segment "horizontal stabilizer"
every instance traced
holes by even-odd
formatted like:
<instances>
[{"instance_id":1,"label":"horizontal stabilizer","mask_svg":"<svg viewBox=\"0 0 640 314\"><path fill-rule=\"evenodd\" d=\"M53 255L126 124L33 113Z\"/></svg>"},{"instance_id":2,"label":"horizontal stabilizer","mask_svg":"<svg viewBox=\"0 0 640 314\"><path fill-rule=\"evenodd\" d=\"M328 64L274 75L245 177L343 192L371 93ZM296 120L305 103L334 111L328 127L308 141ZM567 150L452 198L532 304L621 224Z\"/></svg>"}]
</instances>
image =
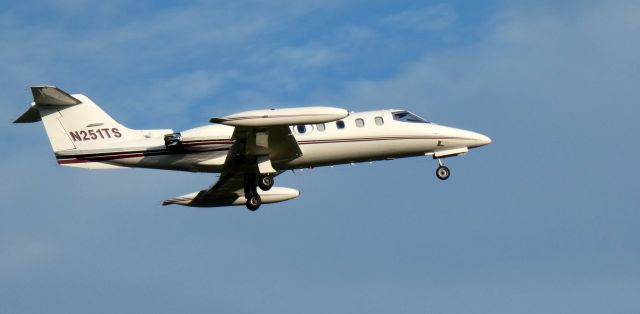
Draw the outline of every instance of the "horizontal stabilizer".
<instances>
[{"instance_id":1,"label":"horizontal stabilizer","mask_svg":"<svg viewBox=\"0 0 640 314\"><path fill-rule=\"evenodd\" d=\"M81 101L58 88L53 86L32 86L31 88L34 102L31 105L23 114L14 121L14 123L29 123L41 121L41 117L40 113L36 107L38 105L69 106L78 105Z\"/></svg>"},{"instance_id":2,"label":"horizontal stabilizer","mask_svg":"<svg viewBox=\"0 0 640 314\"><path fill-rule=\"evenodd\" d=\"M40 113L38 111L35 107L35 103L31 103L33 104L19 117L13 122L16 123L31 123L40 121L41 119Z\"/></svg>"},{"instance_id":3,"label":"horizontal stabilizer","mask_svg":"<svg viewBox=\"0 0 640 314\"><path fill-rule=\"evenodd\" d=\"M293 125L322 123L329 122L345 118L349 115L348 111L344 109L332 107L302 107L298 108L287 108L275 109L257 110L242 112L219 118L212 118L209 122L239 127L258 127L281 126L288 126Z\"/></svg>"},{"instance_id":4,"label":"horizontal stabilizer","mask_svg":"<svg viewBox=\"0 0 640 314\"><path fill-rule=\"evenodd\" d=\"M40 105L52 105L67 106L76 105L82 102L67 93L56 87L52 86L32 86L31 88L35 104Z\"/></svg>"}]
</instances>

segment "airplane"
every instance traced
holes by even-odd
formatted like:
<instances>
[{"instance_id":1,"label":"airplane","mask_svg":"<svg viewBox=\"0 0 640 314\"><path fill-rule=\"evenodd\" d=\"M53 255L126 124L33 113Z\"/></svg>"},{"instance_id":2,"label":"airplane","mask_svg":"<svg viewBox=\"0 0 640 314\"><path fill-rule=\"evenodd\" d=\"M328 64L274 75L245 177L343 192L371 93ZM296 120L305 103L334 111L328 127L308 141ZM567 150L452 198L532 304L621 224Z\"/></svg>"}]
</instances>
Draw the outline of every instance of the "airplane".
<instances>
[{"instance_id":1,"label":"airplane","mask_svg":"<svg viewBox=\"0 0 640 314\"><path fill-rule=\"evenodd\" d=\"M210 188L165 200L162 205L175 204L194 207L211 207L244 205L253 212L263 204L288 201L301 195L296 189L274 186L274 177L288 170L419 156L429 156L438 161L436 175L441 181L450 178L450 170L443 164L442 159L465 154L471 149L491 144L491 139L483 134L432 123L406 110L390 109L355 113L339 108L322 106L253 110L209 119L212 124L177 132L171 129L138 130L130 129L116 121L85 95L68 93L54 86L32 86L33 101L29 107L14 123L42 122L59 165L91 169L110 169L132 167L199 172L220 173L217 182Z\"/></svg>"}]
</instances>

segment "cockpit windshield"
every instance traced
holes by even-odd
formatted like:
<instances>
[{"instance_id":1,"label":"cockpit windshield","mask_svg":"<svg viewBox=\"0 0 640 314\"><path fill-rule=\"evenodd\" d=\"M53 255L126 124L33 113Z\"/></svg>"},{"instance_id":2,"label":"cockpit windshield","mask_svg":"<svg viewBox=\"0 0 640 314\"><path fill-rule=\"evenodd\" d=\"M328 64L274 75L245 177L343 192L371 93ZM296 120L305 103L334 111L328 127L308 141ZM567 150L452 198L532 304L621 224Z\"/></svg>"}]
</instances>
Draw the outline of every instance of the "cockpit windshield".
<instances>
[{"instance_id":1,"label":"cockpit windshield","mask_svg":"<svg viewBox=\"0 0 640 314\"><path fill-rule=\"evenodd\" d=\"M392 113L394 120L400 121L402 122L423 123L429 123L429 122L407 111L398 111Z\"/></svg>"}]
</instances>

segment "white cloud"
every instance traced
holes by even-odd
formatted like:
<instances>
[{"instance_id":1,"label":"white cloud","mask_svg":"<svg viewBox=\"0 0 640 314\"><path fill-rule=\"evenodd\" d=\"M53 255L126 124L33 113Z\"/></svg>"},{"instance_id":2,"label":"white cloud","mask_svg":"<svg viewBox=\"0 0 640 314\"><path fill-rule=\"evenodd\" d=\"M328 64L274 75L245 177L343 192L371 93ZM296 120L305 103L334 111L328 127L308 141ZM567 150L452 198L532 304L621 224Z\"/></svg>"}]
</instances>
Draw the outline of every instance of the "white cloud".
<instances>
[{"instance_id":1,"label":"white cloud","mask_svg":"<svg viewBox=\"0 0 640 314\"><path fill-rule=\"evenodd\" d=\"M406 104L415 109L426 105L433 110L449 106L459 109L480 106L494 109L498 106L519 107L535 106L539 109L568 107L579 108L598 106L597 100L609 93L611 100L638 94L635 87L638 81L637 56L640 52L640 44L634 39L640 30L640 20L633 17L640 16L640 7L636 4L628 3L606 4L567 11L562 14L548 14L544 11L532 16L527 8L505 9L498 14L491 32L476 44L449 49L438 52L427 52L418 60L408 65L393 77L380 80L358 80L346 84L344 94L334 95L317 95L313 98L327 97L369 107L391 104ZM608 105L624 105L609 101Z\"/></svg>"},{"instance_id":2,"label":"white cloud","mask_svg":"<svg viewBox=\"0 0 640 314\"><path fill-rule=\"evenodd\" d=\"M3 82L15 84L27 85L42 81L49 82L72 81L80 76L92 75L92 81L104 81L124 73L129 76L156 71L193 60L206 60L209 55L218 56L222 53L244 53L261 41L260 36L283 28L294 19L318 8L333 7L335 3L309 2L284 5L280 2L272 3L252 2L203 4L187 5L148 12L144 12L144 5L134 8L142 13L131 18L113 17L113 10L94 10L93 6L85 7L86 2L70 0L50 12L55 15L58 11L71 10L73 19L60 19L60 23L29 23L21 16L28 7L10 10L0 15L0 40L3 44L0 55L3 65L0 69ZM303 60L305 65L322 62L324 55L316 54L311 61ZM93 20L100 20L102 24L92 25ZM80 20L76 26L68 21ZM126 11L128 7L119 7L120 11ZM222 60L215 63L222 66Z\"/></svg>"},{"instance_id":3,"label":"white cloud","mask_svg":"<svg viewBox=\"0 0 640 314\"><path fill-rule=\"evenodd\" d=\"M125 118L121 122L133 128L167 128L189 124L193 106L198 105L201 101L214 96L222 89L229 80L233 80L238 77L238 73L232 71L216 72L205 70L196 70L192 72L180 73L174 76L139 81L127 86L118 87L121 92L132 95L125 99L120 99L115 95L107 95L102 97L108 97L105 103L100 105L108 112L113 112L114 117L120 117ZM127 120L141 121L143 123L127 123ZM203 115L201 123L207 123L207 117Z\"/></svg>"},{"instance_id":4,"label":"white cloud","mask_svg":"<svg viewBox=\"0 0 640 314\"><path fill-rule=\"evenodd\" d=\"M160 101L181 103L190 103L194 101L217 93L223 84L225 80L233 78L237 76L234 72L218 73L214 73L210 71L198 70L193 72L181 74L165 80L156 80L149 89L144 92L145 96L151 96L151 98Z\"/></svg>"},{"instance_id":5,"label":"white cloud","mask_svg":"<svg viewBox=\"0 0 640 314\"><path fill-rule=\"evenodd\" d=\"M343 42L348 43L358 43L372 41L380 39L380 34L376 31L373 28L361 25L349 25L339 29L338 34L344 37Z\"/></svg>"},{"instance_id":6,"label":"white cloud","mask_svg":"<svg viewBox=\"0 0 640 314\"><path fill-rule=\"evenodd\" d=\"M277 93L281 91L289 91L294 92L298 90L314 79L318 77L318 73L326 67L332 66L349 58L340 49L329 44L315 42L302 45L274 47L265 47L252 53L251 57L248 60L256 71L248 74L243 77L243 81L252 83L255 88L259 90L268 90L273 93ZM263 97L271 98L274 95L263 95Z\"/></svg>"},{"instance_id":7,"label":"white cloud","mask_svg":"<svg viewBox=\"0 0 640 314\"><path fill-rule=\"evenodd\" d=\"M271 62L276 61L281 66L292 68L298 68L305 69L322 67L334 63L342 57L340 52L332 48L316 43L312 43L302 46L294 46L282 47L275 50L267 62Z\"/></svg>"},{"instance_id":8,"label":"white cloud","mask_svg":"<svg viewBox=\"0 0 640 314\"><path fill-rule=\"evenodd\" d=\"M417 31L421 32L428 31L439 31L450 27L457 21L457 15L451 6L446 4L438 4L436 5L415 9L411 9L389 16L383 20L384 24L390 27L406 30Z\"/></svg>"},{"instance_id":9,"label":"white cloud","mask_svg":"<svg viewBox=\"0 0 640 314\"><path fill-rule=\"evenodd\" d=\"M279 45L264 40L265 35L285 29L290 22L315 10L338 6L339 2L311 1L297 3L249 1L229 3L193 3L145 12L146 4L127 4L119 2L98 9L81 0L68 0L58 6L45 2L34 7L51 15L54 20L42 19L35 23L27 23L23 16L29 12L29 5L18 5L0 15L0 40L3 44L0 54L0 83L8 90L18 90L4 100L11 106L2 106L1 113L10 119L20 114L29 101L28 86L40 84L56 85L72 93L82 92L93 98L116 116L121 112L142 113L131 118L138 120L155 118L164 123L186 119L189 110L197 101L214 96L225 82L236 80L264 87L276 81L286 88L295 89L299 82L294 69L319 68L331 63L340 55L337 51L321 44ZM259 60L259 66L267 69L250 69L252 60ZM135 12L135 18L121 13L128 10ZM243 98L250 91L240 91L237 98ZM246 55L250 62L233 56Z\"/></svg>"}]
</instances>

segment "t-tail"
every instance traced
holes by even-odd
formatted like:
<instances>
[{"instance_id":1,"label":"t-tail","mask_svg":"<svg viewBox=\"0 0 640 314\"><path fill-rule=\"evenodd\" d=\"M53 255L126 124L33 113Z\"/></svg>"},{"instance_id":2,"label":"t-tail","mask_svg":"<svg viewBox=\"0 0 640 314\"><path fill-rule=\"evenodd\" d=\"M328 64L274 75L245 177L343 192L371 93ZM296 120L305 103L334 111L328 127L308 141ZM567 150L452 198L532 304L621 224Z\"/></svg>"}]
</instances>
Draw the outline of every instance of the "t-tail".
<instances>
[{"instance_id":1,"label":"t-tail","mask_svg":"<svg viewBox=\"0 0 640 314\"><path fill-rule=\"evenodd\" d=\"M146 148L162 144L163 134L172 133L172 130L132 130L119 123L100 108L90 99L84 95L78 94L71 95L56 87L50 86L32 86L33 102L27 111L14 121L14 123L28 123L42 121L48 137L59 164L63 165L94 169L102 169L118 167L118 165L98 158L91 158L92 155L97 156L110 153L120 153L135 148ZM89 159L76 158L71 156L89 156Z\"/></svg>"}]
</instances>

